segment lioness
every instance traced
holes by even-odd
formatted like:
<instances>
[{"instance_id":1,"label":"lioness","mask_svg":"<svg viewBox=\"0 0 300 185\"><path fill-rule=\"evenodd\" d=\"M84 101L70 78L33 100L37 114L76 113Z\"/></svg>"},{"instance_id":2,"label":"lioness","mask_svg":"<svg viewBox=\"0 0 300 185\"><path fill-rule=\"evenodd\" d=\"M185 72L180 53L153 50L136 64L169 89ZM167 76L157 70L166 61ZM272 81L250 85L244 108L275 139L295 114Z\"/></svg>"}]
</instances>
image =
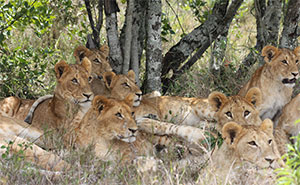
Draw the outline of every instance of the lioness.
<instances>
[{"instance_id":1,"label":"lioness","mask_svg":"<svg viewBox=\"0 0 300 185\"><path fill-rule=\"evenodd\" d=\"M287 49L283 48L277 48L273 46L265 46L262 51L262 56L264 57L265 63L264 65L255 71L251 78L241 90L238 95L245 96L247 91L252 87L257 87L261 90L262 96L262 102L257 108L259 112L262 119L271 118L269 119L275 120L276 115L280 115L280 111L285 104L288 103L291 99L293 88L297 79L298 79L299 73L298 68L300 56L300 46L292 50Z\"/></svg>"},{"instance_id":2,"label":"lioness","mask_svg":"<svg viewBox=\"0 0 300 185\"><path fill-rule=\"evenodd\" d=\"M133 103L133 96L130 95L123 100L118 100L98 95L94 98L91 109L87 112L74 131L75 137L75 143L79 146L87 147L90 143L95 145L95 154L103 160L115 160L121 158L127 161L141 155L153 155L153 144L166 144L167 140L163 140L161 136L156 137L143 132L138 131L138 127L134 119L134 112L132 111ZM161 135L173 135L178 136L191 142L200 142L203 138L203 131L199 129L186 126L187 127L175 126L168 123L162 124L160 123L156 124L155 120L144 119L143 122L143 129L140 131L146 131L149 133L153 133ZM152 132L151 128L155 128L154 132Z\"/></svg>"},{"instance_id":3,"label":"lioness","mask_svg":"<svg viewBox=\"0 0 300 185\"><path fill-rule=\"evenodd\" d=\"M147 97L142 99L140 106L134 108L136 118L151 117L163 121L172 122L176 124L184 125L199 126L200 122L207 120L212 120L215 112L211 108L206 98L190 98L186 97L166 96L159 96L155 97Z\"/></svg>"},{"instance_id":4,"label":"lioness","mask_svg":"<svg viewBox=\"0 0 300 185\"><path fill-rule=\"evenodd\" d=\"M140 102L142 98L142 92L139 88L135 83L135 74L132 69L126 74L121 74L117 75L113 72L106 72L103 74L103 78L102 80L104 84L103 90L101 95L108 97L113 97L121 100L123 99L130 94L134 94L134 106L139 106ZM48 95L42 97L35 101L33 105L31 107L25 119L25 122L30 123L31 123L32 119L32 115L33 115L36 108L39 104L47 99L51 98L52 96L47 97Z\"/></svg>"},{"instance_id":5,"label":"lioness","mask_svg":"<svg viewBox=\"0 0 300 185\"><path fill-rule=\"evenodd\" d=\"M214 116L217 122L217 130L220 132L225 123L233 121L242 125L260 125L261 121L258 110L255 108L261 104L261 92L259 88L253 86L247 93L245 97L239 96L239 95L227 97L223 93L219 92L213 92L209 95L208 100L210 105L215 112Z\"/></svg>"},{"instance_id":6,"label":"lioness","mask_svg":"<svg viewBox=\"0 0 300 185\"><path fill-rule=\"evenodd\" d=\"M77 111L80 109L84 112L86 112L90 106L93 98L93 94L91 90L90 83L92 79L91 74L91 62L86 58L84 58L81 64L68 65L64 60L58 62L55 66L55 71L57 80L57 84L52 98L46 100L39 104L34 113L32 122L34 126L41 128L45 124L51 127L56 128L71 121ZM13 117L23 120L27 113L34 100L22 100L15 97L12 98L20 103L14 103L19 105L17 109L15 109ZM6 105L8 104L2 104L2 107Z\"/></svg>"},{"instance_id":7,"label":"lioness","mask_svg":"<svg viewBox=\"0 0 300 185\"><path fill-rule=\"evenodd\" d=\"M84 46L78 46L74 51L74 55L76 59L77 64L81 63L83 58L86 57L92 62L92 73L93 79L91 84L92 90L95 95L100 95L106 93L105 84L103 80L103 74L106 72L112 71L112 69L109 63L108 59L109 53L109 49L107 45L102 45L102 47L98 50L99 49L94 49L90 50Z\"/></svg>"},{"instance_id":8,"label":"lioness","mask_svg":"<svg viewBox=\"0 0 300 185\"><path fill-rule=\"evenodd\" d=\"M262 122L260 126L248 125L242 125L234 122L230 122L225 124L222 129L222 137L225 139L221 147L213 152L210 163L206 169L213 174L213 178L220 180L220 182L224 182L227 178L231 180L233 178L244 170L246 171L249 170L249 167L243 168L243 166L253 166L255 171L262 169L265 169L261 171L265 173L267 170L271 170L271 172L276 168L284 165L277 150L273 135L273 124L271 120L267 119ZM258 177L256 174L253 178ZM242 179L238 179L241 183ZM240 177L243 178L248 178L246 177ZM264 178L261 180L265 180Z\"/></svg>"}]
</instances>

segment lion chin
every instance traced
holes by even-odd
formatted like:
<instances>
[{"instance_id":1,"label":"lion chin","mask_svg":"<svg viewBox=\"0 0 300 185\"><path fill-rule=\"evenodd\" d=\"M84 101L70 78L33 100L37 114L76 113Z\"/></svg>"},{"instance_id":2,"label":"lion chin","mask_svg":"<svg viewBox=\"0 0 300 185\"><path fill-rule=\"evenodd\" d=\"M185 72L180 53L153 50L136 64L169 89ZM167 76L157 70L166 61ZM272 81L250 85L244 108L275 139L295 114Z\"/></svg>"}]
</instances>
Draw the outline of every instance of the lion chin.
<instances>
[{"instance_id":1,"label":"lion chin","mask_svg":"<svg viewBox=\"0 0 300 185\"><path fill-rule=\"evenodd\" d=\"M136 137L134 136L125 137L121 136L118 136L119 139L125 142L130 143L135 141L136 139Z\"/></svg>"}]
</instances>

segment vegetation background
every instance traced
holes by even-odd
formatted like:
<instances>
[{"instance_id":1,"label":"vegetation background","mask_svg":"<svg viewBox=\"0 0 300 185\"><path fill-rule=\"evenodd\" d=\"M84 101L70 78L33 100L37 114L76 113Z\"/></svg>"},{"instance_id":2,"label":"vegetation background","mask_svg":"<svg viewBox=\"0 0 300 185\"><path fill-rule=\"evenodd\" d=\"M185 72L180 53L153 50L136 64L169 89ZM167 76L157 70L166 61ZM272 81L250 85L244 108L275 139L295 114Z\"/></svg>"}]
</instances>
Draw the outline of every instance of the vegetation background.
<instances>
[{"instance_id":1,"label":"vegetation background","mask_svg":"<svg viewBox=\"0 0 300 185\"><path fill-rule=\"evenodd\" d=\"M220 91L228 95L235 94L261 63L260 51L264 45L270 44L292 48L298 44L300 32L299 24L300 14L300 0L205 0L143 0L131 2L145 2L145 7L152 3L161 4L161 12L159 33L161 37L161 45L155 46L161 49L160 57L153 62L160 63L162 72L157 74L162 83L153 87L146 86L152 73L148 71L151 60L148 56L153 54L146 46L150 39L142 39L140 57L138 63L139 83L144 92L152 90L159 90L166 94L191 97L205 97L214 90ZM23 98L35 98L52 92L55 85L55 79L53 71L54 64L60 60L65 60L70 63L74 63L73 51L76 46L85 45L89 34L93 33L85 2L89 2L91 6L91 13L95 19L103 1L57 0L0 0L0 97L5 97L13 95ZM137 172L134 166L129 166L125 169L114 164L98 161L87 151L78 150L65 155L66 160L78 167L69 172L67 176L58 180L63 184L95 184L100 183L142 184L149 181L146 176ZM49 180L35 171L24 171L29 165L22 162L20 156L6 157L1 160L1 173L4 182L9 178L9 183L22 184L52 183ZM200 182L197 173L184 169L176 169L170 168L170 160L165 160L163 168L150 174L152 183L182 184ZM120 40L120 48L124 47L126 36L125 32L128 19L130 1L123 0L113 1L104 0L104 4L108 2L112 3L116 2L120 11L116 12L117 16L118 36ZM99 33L99 44L111 44L108 40L107 23L108 14L104 14ZM176 57L182 59L176 63L177 69L166 65L172 61L174 50L184 53L186 57ZM288 175L294 173L292 183L300 182L299 168L289 165ZM54 151L60 153L61 149L59 137L50 136L49 142L56 143ZM189 40L198 29L209 41L199 39L195 45L195 40ZM190 43L190 47L183 49L178 48L183 42ZM285 29L292 28L293 35L286 36ZM224 20L234 7L237 11L231 11L232 19ZM209 25L217 24L214 31L209 30ZM300 92L299 83L297 81L295 93ZM121 50L122 57L125 58L126 50ZM165 159L172 159L172 156L164 156ZM146 15L140 19L151 19ZM295 154L300 155L296 147ZM218 24L223 21L224 25Z\"/></svg>"}]
</instances>

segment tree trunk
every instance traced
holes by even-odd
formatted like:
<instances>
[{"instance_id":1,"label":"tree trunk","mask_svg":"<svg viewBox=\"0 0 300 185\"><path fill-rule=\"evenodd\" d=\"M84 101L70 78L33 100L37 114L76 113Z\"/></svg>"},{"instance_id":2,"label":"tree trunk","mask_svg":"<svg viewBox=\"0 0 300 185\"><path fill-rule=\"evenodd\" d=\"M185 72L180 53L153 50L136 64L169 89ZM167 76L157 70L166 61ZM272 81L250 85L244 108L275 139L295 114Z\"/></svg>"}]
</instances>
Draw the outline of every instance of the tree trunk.
<instances>
[{"instance_id":1,"label":"tree trunk","mask_svg":"<svg viewBox=\"0 0 300 185\"><path fill-rule=\"evenodd\" d=\"M147 30L146 52L146 82L144 92L146 93L151 92L155 90L161 92L161 67L162 55L161 32L161 21L162 7L161 0L148 0L147 17L147 25L146 32Z\"/></svg>"},{"instance_id":2,"label":"tree trunk","mask_svg":"<svg viewBox=\"0 0 300 185\"><path fill-rule=\"evenodd\" d=\"M110 50L109 49L110 63L111 65L113 70L118 74L122 72L123 57L121 48L119 40L118 30L117 21L117 11L119 10L115 1L116 0L105 0L104 3L105 7L106 21L106 31L107 33L108 43Z\"/></svg>"},{"instance_id":3,"label":"tree trunk","mask_svg":"<svg viewBox=\"0 0 300 185\"><path fill-rule=\"evenodd\" d=\"M239 71L238 69L237 76L239 77L244 75L252 65L256 63L256 61L260 61L261 66L264 62L264 61L260 54L263 47L268 44L272 45L277 46L278 40L279 29L281 16L281 0L269 0L267 6L265 0L255 0L255 13L257 29L257 37L256 35L257 41L255 47L251 49L249 54L245 58L240 66Z\"/></svg>"},{"instance_id":4,"label":"tree trunk","mask_svg":"<svg viewBox=\"0 0 300 185\"><path fill-rule=\"evenodd\" d=\"M190 33L184 37L174 46L167 52L163 60L162 74L163 90L164 94L173 81L180 75L184 73L184 71L189 69L202 55L211 44L218 36L219 34L223 32L227 25L230 24L237 10L240 6L244 0L233 0L228 9L227 8L229 1L221 0L215 3L212 13L204 23L195 29ZM179 67L197 48L198 50L194 56L190 58L188 62L179 69ZM173 71L173 75L170 79L165 76L171 71Z\"/></svg>"},{"instance_id":5,"label":"tree trunk","mask_svg":"<svg viewBox=\"0 0 300 185\"><path fill-rule=\"evenodd\" d=\"M134 4L133 17L132 33L131 54L131 60L130 65L131 69L133 69L136 75L136 82L138 86L141 86L139 75L140 70L139 69L140 65L140 61L142 54L144 45L145 33L145 27L146 7L148 6L145 6L147 2L146 0L136 0Z\"/></svg>"},{"instance_id":6,"label":"tree trunk","mask_svg":"<svg viewBox=\"0 0 300 185\"><path fill-rule=\"evenodd\" d=\"M132 35L133 10L134 8L134 0L127 0L126 20L125 35L125 42L123 46L124 62L123 60L122 72L123 74L127 74L128 70L129 70L130 62L131 49Z\"/></svg>"},{"instance_id":7,"label":"tree trunk","mask_svg":"<svg viewBox=\"0 0 300 185\"><path fill-rule=\"evenodd\" d=\"M298 40L297 40L300 35L300 29L298 23L299 25L300 17L300 1L298 0L289 0L288 7L284 18L283 29L281 36L280 42L280 46L286 48L294 49L297 45L298 47Z\"/></svg>"}]
</instances>

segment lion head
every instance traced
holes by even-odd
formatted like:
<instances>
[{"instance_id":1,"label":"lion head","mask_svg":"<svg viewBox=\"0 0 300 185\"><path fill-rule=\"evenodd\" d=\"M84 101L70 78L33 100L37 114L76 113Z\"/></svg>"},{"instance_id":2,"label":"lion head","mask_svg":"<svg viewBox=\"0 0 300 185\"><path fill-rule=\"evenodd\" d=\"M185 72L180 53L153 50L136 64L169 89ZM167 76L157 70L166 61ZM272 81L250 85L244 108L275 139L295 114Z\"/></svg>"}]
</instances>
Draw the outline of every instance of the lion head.
<instances>
[{"instance_id":1,"label":"lion head","mask_svg":"<svg viewBox=\"0 0 300 185\"><path fill-rule=\"evenodd\" d=\"M94 78L102 78L103 73L108 71L112 71L112 69L109 63L108 58L109 53L109 49L107 45L103 45L100 49L89 49L84 46L78 46L74 51L74 55L78 64L81 63L81 62L84 57L87 57L92 63L92 74Z\"/></svg>"},{"instance_id":2,"label":"lion head","mask_svg":"<svg viewBox=\"0 0 300 185\"><path fill-rule=\"evenodd\" d=\"M117 75L113 72L107 72L103 74L103 78L106 88L109 89L109 96L118 99L123 99L129 95L129 94L133 94L134 96L134 102L133 106L139 106L142 98L142 92L135 82L135 74L133 70L131 70L125 75L126 74L121 74Z\"/></svg>"},{"instance_id":3,"label":"lion head","mask_svg":"<svg viewBox=\"0 0 300 185\"><path fill-rule=\"evenodd\" d=\"M82 107L89 108L91 104L91 100L92 100L94 96L91 90L90 83L92 81L91 72L91 67L92 69L91 62L85 57L80 65L76 64L70 65L63 61L58 62L55 66L55 70L57 81L57 85L55 91L55 95L61 99L80 105Z\"/></svg>"},{"instance_id":4,"label":"lion head","mask_svg":"<svg viewBox=\"0 0 300 185\"><path fill-rule=\"evenodd\" d=\"M239 95L227 97L223 93L219 92L213 92L209 95L208 100L210 105L213 109L216 112L214 116L218 123L217 129L220 131L224 124L228 122L233 121L238 123L242 125L259 125L261 122L258 111L255 106L259 106L261 102L261 91L255 87L250 89L247 93L245 97L239 96Z\"/></svg>"},{"instance_id":5,"label":"lion head","mask_svg":"<svg viewBox=\"0 0 300 185\"><path fill-rule=\"evenodd\" d=\"M239 162L246 161L256 165L257 167L262 168L272 168L279 167L279 164L281 164L280 156L276 147L277 147L273 137L273 122L269 119L267 119L262 122L260 126L248 125L241 125L234 122L230 122L225 124L222 129L222 137L224 138L224 142L220 149L223 152L218 154L217 158L220 160L224 160L230 162L236 160L237 164Z\"/></svg>"},{"instance_id":6,"label":"lion head","mask_svg":"<svg viewBox=\"0 0 300 185\"><path fill-rule=\"evenodd\" d=\"M299 65L300 53L300 46L294 49L295 50L291 50L284 48L277 48L273 46L265 46L262 51L262 54L271 74L273 79L287 86L294 87L295 83L299 76L298 65Z\"/></svg>"},{"instance_id":7,"label":"lion head","mask_svg":"<svg viewBox=\"0 0 300 185\"><path fill-rule=\"evenodd\" d=\"M94 131L90 130L86 132L88 132L88 137L100 137L108 141L114 140L115 139L120 140L126 142L134 142L136 139L137 130L137 126L135 121L133 117L132 107L133 101L133 95L130 95L123 100L118 100L110 98L107 98L103 96L97 95L92 102L92 106L86 114L81 122L81 126L92 125L91 129L94 129Z\"/></svg>"}]
</instances>

